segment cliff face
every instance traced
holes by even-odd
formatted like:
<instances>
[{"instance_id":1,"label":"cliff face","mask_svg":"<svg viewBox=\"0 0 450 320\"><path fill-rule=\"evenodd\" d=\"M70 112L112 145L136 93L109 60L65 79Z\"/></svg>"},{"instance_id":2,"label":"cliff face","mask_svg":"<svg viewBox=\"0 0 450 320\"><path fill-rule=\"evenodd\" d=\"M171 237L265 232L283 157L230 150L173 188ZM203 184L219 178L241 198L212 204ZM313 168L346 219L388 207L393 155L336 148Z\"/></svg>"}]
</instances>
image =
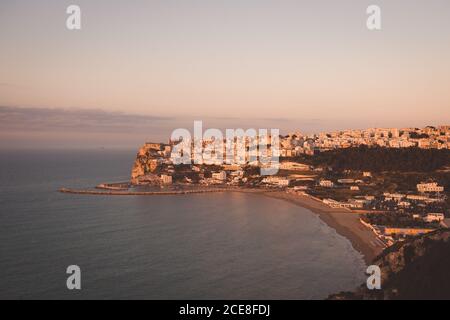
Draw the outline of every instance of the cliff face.
<instances>
[{"instance_id":1,"label":"cliff face","mask_svg":"<svg viewBox=\"0 0 450 320\"><path fill-rule=\"evenodd\" d=\"M382 274L382 290L368 290L365 283L354 292L348 293L341 293L330 297L330 299L410 299L414 300L419 299L450 299L450 229L441 230L392 246L376 259L374 263L380 267Z\"/></svg>"},{"instance_id":2,"label":"cliff face","mask_svg":"<svg viewBox=\"0 0 450 320\"><path fill-rule=\"evenodd\" d=\"M159 166L158 160L159 154L162 148L160 144L148 143L139 149L132 169L131 176L131 183L134 184L150 183L157 178L155 174Z\"/></svg>"}]
</instances>

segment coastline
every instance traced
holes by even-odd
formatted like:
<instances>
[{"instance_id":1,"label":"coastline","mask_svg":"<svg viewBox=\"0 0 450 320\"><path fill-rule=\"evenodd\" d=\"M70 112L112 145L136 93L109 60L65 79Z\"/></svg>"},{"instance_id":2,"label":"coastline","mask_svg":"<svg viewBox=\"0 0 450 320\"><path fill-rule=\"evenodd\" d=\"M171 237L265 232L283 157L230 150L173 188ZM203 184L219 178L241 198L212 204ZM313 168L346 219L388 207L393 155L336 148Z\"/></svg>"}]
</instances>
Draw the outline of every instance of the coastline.
<instances>
[{"instance_id":1,"label":"coastline","mask_svg":"<svg viewBox=\"0 0 450 320\"><path fill-rule=\"evenodd\" d=\"M330 208L321 202L305 195L298 195L290 194L280 191L267 193L262 193L262 195L273 198L287 201L310 210L318 215L320 219L330 227L336 230L336 232L350 241L354 249L362 254L367 265L371 265L374 260L384 249L375 234L359 222L359 214L343 210Z\"/></svg>"},{"instance_id":2,"label":"coastline","mask_svg":"<svg viewBox=\"0 0 450 320\"><path fill-rule=\"evenodd\" d=\"M233 187L228 187L224 188L196 188L188 190L166 190L133 192L127 191L108 189L110 190L82 190L61 188L58 192L85 195L126 196L176 195L187 194L201 194L221 192L228 192L251 193L286 201L307 209L318 215L320 219L339 234L349 240L355 250L361 253L366 264L370 265L373 261L385 248L373 232L363 225L360 221L360 214L347 210L330 208L319 200L307 195L290 194L284 191Z\"/></svg>"}]
</instances>

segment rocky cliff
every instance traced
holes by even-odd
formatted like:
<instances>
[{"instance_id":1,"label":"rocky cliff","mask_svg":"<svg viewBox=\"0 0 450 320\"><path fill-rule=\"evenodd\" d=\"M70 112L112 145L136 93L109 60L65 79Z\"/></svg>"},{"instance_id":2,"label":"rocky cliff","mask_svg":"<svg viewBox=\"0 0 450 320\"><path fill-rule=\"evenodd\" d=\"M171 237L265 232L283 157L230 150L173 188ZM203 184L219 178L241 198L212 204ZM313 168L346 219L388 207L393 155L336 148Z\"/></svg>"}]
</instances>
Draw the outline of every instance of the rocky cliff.
<instances>
[{"instance_id":1,"label":"rocky cliff","mask_svg":"<svg viewBox=\"0 0 450 320\"><path fill-rule=\"evenodd\" d=\"M345 292L330 296L330 299L445 299L450 299L450 229L445 229L436 231L432 233L418 237L403 243L399 243L389 248L380 256L375 260L374 264L378 265L382 272L382 290L368 290L366 284L364 284L354 292Z\"/></svg>"},{"instance_id":2,"label":"rocky cliff","mask_svg":"<svg viewBox=\"0 0 450 320\"><path fill-rule=\"evenodd\" d=\"M147 143L140 148L138 152L132 169L131 176L131 183L133 184L152 183L152 181L157 179L156 173L157 173L159 167L159 163L158 159L162 150L162 145L154 143Z\"/></svg>"}]
</instances>

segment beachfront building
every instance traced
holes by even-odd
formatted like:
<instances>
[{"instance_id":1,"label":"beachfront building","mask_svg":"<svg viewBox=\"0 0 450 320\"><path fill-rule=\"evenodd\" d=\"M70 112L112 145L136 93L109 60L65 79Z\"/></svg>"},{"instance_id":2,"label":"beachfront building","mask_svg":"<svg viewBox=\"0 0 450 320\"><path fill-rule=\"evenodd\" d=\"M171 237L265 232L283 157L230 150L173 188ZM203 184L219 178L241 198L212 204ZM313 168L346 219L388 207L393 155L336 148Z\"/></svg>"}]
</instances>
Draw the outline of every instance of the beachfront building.
<instances>
[{"instance_id":1,"label":"beachfront building","mask_svg":"<svg viewBox=\"0 0 450 320\"><path fill-rule=\"evenodd\" d=\"M275 185L279 187L287 187L290 185L290 181L288 178L276 176L268 176L262 180L262 183L266 184Z\"/></svg>"},{"instance_id":2,"label":"beachfront building","mask_svg":"<svg viewBox=\"0 0 450 320\"><path fill-rule=\"evenodd\" d=\"M324 204L332 208L340 208L341 206L340 207L340 202L337 201L333 199L324 199L322 200Z\"/></svg>"},{"instance_id":3,"label":"beachfront building","mask_svg":"<svg viewBox=\"0 0 450 320\"><path fill-rule=\"evenodd\" d=\"M350 203L340 202L333 199L323 199L322 202L328 206L332 208L353 208L356 206L352 203Z\"/></svg>"}]
</instances>

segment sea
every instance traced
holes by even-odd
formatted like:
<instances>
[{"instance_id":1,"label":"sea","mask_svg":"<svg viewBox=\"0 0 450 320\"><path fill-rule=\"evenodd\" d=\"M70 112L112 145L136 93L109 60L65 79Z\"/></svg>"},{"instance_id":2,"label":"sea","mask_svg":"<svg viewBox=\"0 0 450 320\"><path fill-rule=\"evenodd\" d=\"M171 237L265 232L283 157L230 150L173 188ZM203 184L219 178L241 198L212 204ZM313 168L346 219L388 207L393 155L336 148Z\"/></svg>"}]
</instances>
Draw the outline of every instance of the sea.
<instances>
[{"instance_id":1,"label":"sea","mask_svg":"<svg viewBox=\"0 0 450 320\"><path fill-rule=\"evenodd\" d=\"M285 201L253 194L233 193L157 196L102 196L63 194L58 192L60 187L89 188L104 182L128 181L136 152L131 150L111 150L99 149L66 151L0 151L0 299L268 299L324 299L330 294L354 289L365 281L365 264L362 255L354 250L350 242L325 224L313 212ZM69 290L67 286L67 267L75 265L80 268L81 290Z\"/></svg>"}]
</instances>

